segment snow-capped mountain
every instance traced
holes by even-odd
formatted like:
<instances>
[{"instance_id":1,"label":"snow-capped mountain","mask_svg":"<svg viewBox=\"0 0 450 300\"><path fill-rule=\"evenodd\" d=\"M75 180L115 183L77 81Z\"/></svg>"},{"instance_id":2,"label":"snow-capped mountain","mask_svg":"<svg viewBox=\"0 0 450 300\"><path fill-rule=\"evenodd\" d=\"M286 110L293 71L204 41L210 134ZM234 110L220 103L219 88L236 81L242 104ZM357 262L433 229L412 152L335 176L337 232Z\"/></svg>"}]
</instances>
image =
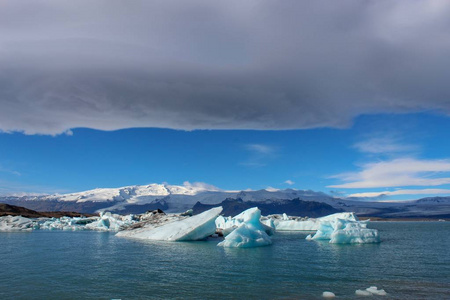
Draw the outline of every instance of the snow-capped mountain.
<instances>
[{"instance_id":1,"label":"snow-capped mountain","mask_svg":"<svg viewBox=\"0 0 450 300\"><path fill-rule=\"evenodd\" d=\"M118 212L128 210L131 208L138 209L150 209L161 208L169 212L180 212L191 208L198 202L205 204L217 204L228 198L241 199L244 201L266 201L289 200L299 198L306 200L323 202L328 201L332 201L333 198L323 193L305 190L284 189L286 190L267 189L252 191L231 191L221 190L213 186L200 183L192 183L187 182L182 185L155 184L131 186L116 188L101 188L75 193L38 196L10 197L6 197L0 198L0 202L6 202L11 204L24 206L39 210L75 210L88 212L108 210Z\"/></svg>"},{"instance_id":2,"label":"snow-capped mountain","mask_svg":"<svg viewBox=\"0 0 450 300\"><path fill-rule=\"evenodd\" d=\"M321 192L317 192L309 190L283 189L284 190L271 189L236 191L226 191L207 184L186 182L182 185L156 184L128 186L119 188L99 188L82 192L65 194L13 197L0 197L0 202L20 206L39 211L70 211L86 213L93 213L101 211L110 211L118 213L141 213L148 210L161 209L167 212L181 212L190 209L198 203L205 205L217 205L225 201L240 201L252 203L252 205L274 205L280 207L285 207L298 212L299 207L293 208L291 204L285 201L294 200L310 201L320 203L330 206L338 211L352 211L361 215L387 217L411 217L415 216L428 217L438 217L445 218L450 217L450 197L443 197L425 198L413 201L372 202L355 199L346 199L336 198ZM309 214L305 210L305 215Z\"/></svg>"}]
</instances>

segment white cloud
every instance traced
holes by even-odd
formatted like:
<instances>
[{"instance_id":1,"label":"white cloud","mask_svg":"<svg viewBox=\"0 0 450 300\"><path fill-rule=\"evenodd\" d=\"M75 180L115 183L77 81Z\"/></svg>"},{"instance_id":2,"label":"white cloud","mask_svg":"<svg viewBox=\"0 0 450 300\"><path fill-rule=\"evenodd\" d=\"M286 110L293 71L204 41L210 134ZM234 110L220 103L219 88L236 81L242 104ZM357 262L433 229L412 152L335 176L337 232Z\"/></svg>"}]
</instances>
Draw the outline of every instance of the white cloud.
<instances>
[{"instance_id":1,"label":"white cloud","mask_svg":"<svg viewBox=\"0 0 450 300\"><path fill-rule=\"evenodd\" d=\"M276 192L280 190L281 189L274 188L270 186L269 186L265 188L266 191L271 192Z\"/></svg>"},{"instance_id":2,"label":"white cloud","mask_svg":"<svg viewBox=\"0 0 450 300\"><path fill-rule=\"evenodd\" d=\"M348 195L347 197L363 197L374 198L384 196L408 195L422 195L443 194L450 194L450 189L422 189L418 190L412 189L400 189L402 190L390 191L376 192L372 192L356 193Z\"/></svg>"},{"instance_id":3,"label":"white cloud","mask_svg":"<svg viewBox=\"0 0 450 300\"><path fill-rule=\"evenodd\" d=\"M450 160L446 159L436 160L422 160L411 158L405 158L366 164L362 166L362 170L358 172L342 173L331 177L337 178L345 183L327 186L334 188L377 188L390 187L413 186L436 186L450 184L450 177L437 177L436 175L443 175L450 172Z\"/></svg>"},{"instance_id":4,"label":"white cloud","mask_svg":"<svg viewBox=\"0 0 450 300\"><path fill-rule=\"evenodd\" d=\"M291 180L287 180L283 183L290 185L294 185L296 183Z\"/></svg>"}]
</instances>

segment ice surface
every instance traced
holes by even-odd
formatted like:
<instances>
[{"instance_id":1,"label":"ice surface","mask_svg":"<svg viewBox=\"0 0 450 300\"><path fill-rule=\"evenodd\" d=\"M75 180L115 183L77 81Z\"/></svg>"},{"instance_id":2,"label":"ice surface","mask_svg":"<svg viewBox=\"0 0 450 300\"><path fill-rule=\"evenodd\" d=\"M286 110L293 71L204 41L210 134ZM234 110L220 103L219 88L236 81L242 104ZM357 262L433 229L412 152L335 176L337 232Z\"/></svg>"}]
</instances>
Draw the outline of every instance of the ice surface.
<instances>
[{"instance_id":1,"label":"ice surface","mask_svg":"<svg viewBox=\"0 0 450 300\"><path fill-rule=\"evenodd\" d=\"M259 208L251 208L242 212L234 217L227 217L219 216L216 220L216 228L221 231L223 236L227 237L226 236L236 229L242 224L248 220L252 219L256 209ZM273 235L275 231L275 226L272 219L266 218L261 218L261 214L259 212L260 218L260 224L264 229L268 235Z\"/></svg>"},{"instance_id":2,"label":"ice surface","mask_svg":"<svg viewBox=\"0 0 450 300\"><path fill-rule=\"evenodd\" d=\"M290 217L285 214L281 216L274 215L270 216L273 220L277 231L315 231L319 229L322 222L325 221L332 221L338 219L350 220L354 221L358 221L357 216L352 212L344 212L342 213L337 213L326 216L319 218L310 218Z\"/></svg>"},{"instance_id":3,"label":"ice surface","mask_svg":"<svg viewBox=\"0 0 450 300\"><path fill-rule=\"evenodd\" d=\"M168 222L161 224L149 223L143 226L137 228L133 226L126 230L121 231L115 236L124 237L128 237L140 239L173 241L182 241L201 240L215 233L216 228L215 224L215 220L222 210L222 207L216 207L197 215L177 220L169 220Z\"/></svg>"},{"instance_id":4,"label":"ice surface","mask_svg":"<svg viewBox=\"0 0 450 300\"><path fill-rule=\"evenodd\" d=\"M237 220L241 220L241 222L236 229L226 236L224 240L218 244L218 246L227 247L235 247L246 248L264 246L272 244L272 242L269 236L266 232L268 226L266 226L260 222L261 215L261 211L256 207L249 209L245 211L233 218L233 219Z\"/></svg>"},{"instance_id":5,"label":"ice surface","mask_svg":"<svg viewBox=\"0 0 450 300\"><path fill-rule=\"evenodd\" d=\"M372 293L369 292L365 290L356 290L355 293L356 295L361 296L372 296Z\"/></svg>"},{"instance_id":6,"label":"ice surface","mask_svg":"<svg viewBox=\"0 0 450 300\"><path fill-rule=\"evenodd\" d=\"M385 296L388 294L382 289L378 290L376 286L372 286L364 290L356 290L355 293L356 295L363 296L369 296L376 295L381 296Z\"/></svg>"},{"instance_id":7,"label":"ice surface","mask_svg":"<svg viewBox=\"0 0 450 300\"><path fill-rule=\"evenodd\" d=\"M67 230L71 231L84 230L107 231L118 231L127 227L136 222L134 215L128 215L124 216L108 213L101 213L99 217L75 217L47 218L41 218L35 221L35 229L54 230Z\"/></svg>"},{"instance_id":8,"label":"ice surface","mask_svg":"<svg viewBox=\"0 0 450 300\"><path fill-rule=\"evenodd\" d=\"M388 295L387 294L383 289L379 290L378 290L376 286L374 286L367 288L366 291L372 294L382 296Z\"/></svg>"},{"instance_id":9,"label":"ice surface","mask_svg":"<svg viewBox=\"0 0 450 300\"><path fill-rule=\"evenodd\" d=\"M346 244L379 243L380 241L379 235L377 229L368 229L366 222L347 220L336 218L338 219L326 219L320 222L319 230L312 236L311 235L307 236L306 240L330 240L330 243Z\"/></svg>"},{"instance_id":10,"label":"ice surface","mask_svg":"<svg viewBox=\"0 0 450 300\"><path fill-rule=\"evenodd\" d=\"M332 292L327 291L323 292L322 296L325 298L334 298L335 296L336 295Z\"/></svg>"},{"instance_id":11,"label":"ice surface","mask_svg":"<svg viewBox=\"0 0 450 300\"><path fill-rule=\"evenodd\" d=\"M0 217L0 231L31 231L33 227L33 222L31 219L19 216L2 216L4 217Z\"/></svg>"},{"instance_id":12,"label":"ice surface","mask_svg":"<svg viewBox=\"0 0 450 300\"><path fill-rule=\"evenodd\" d=\"M100 213L100 218L93 222L86 225L86 229L92 230L103 231L118 231L126 228L130 226L136 222L133 215L129 215L123 216L116 214L112 214L109 212L104 213Z\"/></svg>"}]
</instances>

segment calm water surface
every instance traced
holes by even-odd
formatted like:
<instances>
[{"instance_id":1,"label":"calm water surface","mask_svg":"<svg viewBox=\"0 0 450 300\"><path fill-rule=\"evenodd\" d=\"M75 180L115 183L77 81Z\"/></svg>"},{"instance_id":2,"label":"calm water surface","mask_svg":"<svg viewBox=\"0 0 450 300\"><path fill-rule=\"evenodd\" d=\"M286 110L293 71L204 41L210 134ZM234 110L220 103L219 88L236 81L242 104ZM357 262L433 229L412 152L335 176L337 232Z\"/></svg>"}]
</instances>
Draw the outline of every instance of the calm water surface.
<instances>
[{"instance_id":1,"label":"calm water surface","mask_svg":"<svg viewBox=\"0 0 450 300\"><path fill-rule=\"evenodd\" d=\"M384 299L450 299L450 222L371 222L369 227L379 229L383 243L362 245L338 245L305 240L306 233L277 233L273 238L273 246L250 249L226 249L216 246L218 239L201 242L168 243L164 242L143 242L114 237L114 234L94 232L36 231L29 233L0 233L0 299L165 299L169 298L218 299L320 299L323 291L333 291L340 299L356 299L354 291L374 285L387 291L389 297L377 297Z\"/></svg>"}]
</instances>

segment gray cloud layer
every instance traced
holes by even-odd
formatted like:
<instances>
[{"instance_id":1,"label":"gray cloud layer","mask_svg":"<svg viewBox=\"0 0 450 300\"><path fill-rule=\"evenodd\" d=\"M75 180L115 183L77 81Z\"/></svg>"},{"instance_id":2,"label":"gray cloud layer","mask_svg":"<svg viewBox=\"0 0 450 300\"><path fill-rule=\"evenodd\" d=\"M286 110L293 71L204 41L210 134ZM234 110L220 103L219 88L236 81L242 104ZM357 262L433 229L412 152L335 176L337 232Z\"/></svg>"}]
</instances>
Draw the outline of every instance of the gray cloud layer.
<instances>
[{"instance_id":1,"label":"gray cloud layer","mask_svg":"<svg viewBox=\"0 0 450 300\"><path fill-rule=\"evenodd\" d=\"M184 129L283 129L329 126L346 127L359 114L385 112L402 113L427 110L436 110L448 114L450 109L450 1L401 1L380 0L368 1L263 1L105 1L39 1L6 0L1 2L0 17L0 130L50 134L60 133L70 128L85 127L107 130L132 127L162 127Z\"/></svg>"}]
</instances>

